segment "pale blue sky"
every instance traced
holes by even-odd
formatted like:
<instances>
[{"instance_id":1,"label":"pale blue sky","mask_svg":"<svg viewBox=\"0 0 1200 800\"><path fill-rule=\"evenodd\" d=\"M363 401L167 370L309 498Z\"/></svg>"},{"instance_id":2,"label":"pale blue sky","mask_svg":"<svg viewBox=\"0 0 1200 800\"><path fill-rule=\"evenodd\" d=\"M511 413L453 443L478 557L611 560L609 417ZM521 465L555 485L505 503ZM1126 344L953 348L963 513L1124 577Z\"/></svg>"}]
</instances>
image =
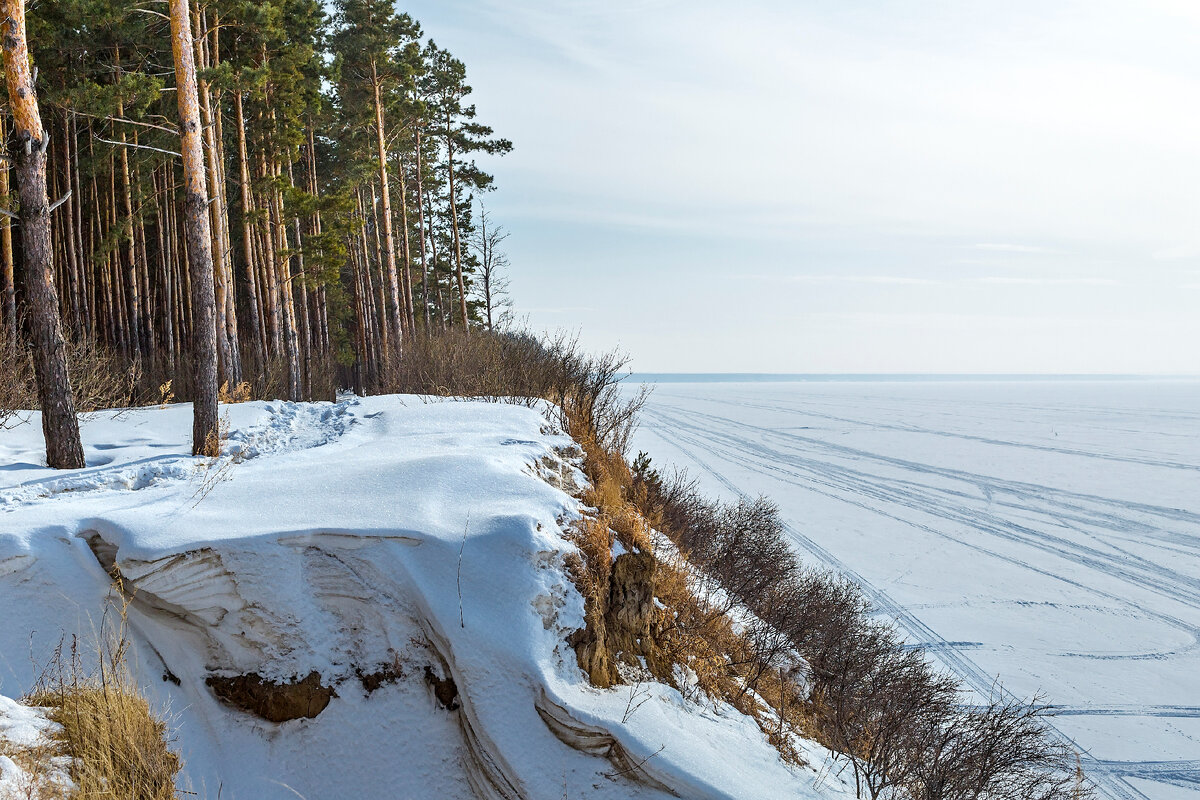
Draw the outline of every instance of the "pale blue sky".
<instances>
[{"instance_id":1,"label":"pale blue sky","mask_svg":"<svg viewBox=\"0 0 1200 800\"><path fill-rule=\"evenodd\" d=\"M624 347L642 371L899 372L1200 372L1200 4L1183 0L978 0L844 2L840 0L575 0L414 0L403 4L433 38L465 61L482 118L515 143L513 154L491 164L500 189L486 199L497 220L508 228L516 309L536 328L571 327L593 348Z\"/></svg>"}]
</instances>

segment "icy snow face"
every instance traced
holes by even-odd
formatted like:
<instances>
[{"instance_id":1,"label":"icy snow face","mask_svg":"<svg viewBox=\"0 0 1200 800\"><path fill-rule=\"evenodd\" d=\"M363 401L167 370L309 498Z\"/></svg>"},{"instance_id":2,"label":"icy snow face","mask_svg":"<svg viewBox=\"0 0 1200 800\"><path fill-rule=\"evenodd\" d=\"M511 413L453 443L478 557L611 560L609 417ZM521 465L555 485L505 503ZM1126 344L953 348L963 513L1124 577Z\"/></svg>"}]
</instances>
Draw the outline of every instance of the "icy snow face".
<instances>
[{"instance_id":1,"label":"icy snow face","mask_svg":"<svg viewBox=\"0 0 1200 800\"><path fill-rule=\"evenodd\" d=\"M877 607L982 695L989 693L996 676L1021 697L1041 691L1060 708L1054 725L1084 751L1084 767L1099 780L1107 797L1161 800L1200 796L1200 409L1200 382L1021 382L664 384L656 388L634 445L659 461L686 466L715 493L771 496L780 506L802 558L846 572L864 585Z\"/></svg>"},{"instance_id":2,"label":"icy snow face","mask_svg":"<svg viewBox=\"0 0 1200 800\"><path fill-rule=\"evenodd\" d=\"M189 456L190 407L175 406L93 418L83 429L88 468L62 474L37 466L38 422L1 434L0 507L0 679L4 692L17 693L36 677L26 652L43 661L61 636L94 630L110 593L109 571L121 573L141 678L176 721L187 789L225 798L370 797L386 794L415 798L666 798L670 790L689 797L840 797L841 788L817 776L824 754L814 749L812 769L783 766L753 722L724 708L706 708L661 685L631 719L621 689L602 693L586 684L564 639L583 621L582 600L565 575L564 558L572 548L559 527L579 512L568 490L584 481L575 464L579 449L534 410L504 405L382 397L327 404L251 403L228 408L231 436L216 462ZM290 684L314 673L336 693L314 718L274 723L221 703L204 684L211 676ZM599 749L561 738L544 717L550 708L559 728L589 731L606 744Z\"/></svg>"}]
</instances>

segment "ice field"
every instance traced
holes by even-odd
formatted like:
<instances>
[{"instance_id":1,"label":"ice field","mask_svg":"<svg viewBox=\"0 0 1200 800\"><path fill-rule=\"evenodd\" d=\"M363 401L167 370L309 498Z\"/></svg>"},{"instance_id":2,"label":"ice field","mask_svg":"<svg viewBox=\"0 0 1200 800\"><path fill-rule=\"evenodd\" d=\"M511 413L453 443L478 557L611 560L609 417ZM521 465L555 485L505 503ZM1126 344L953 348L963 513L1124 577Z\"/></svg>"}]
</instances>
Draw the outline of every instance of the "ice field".
<instances>
[{"instance_id":1,"label":"ice field","mask_svg":"<svg viewBox=\"0 0 1200 800\"><path fill-rule=\"evenodd\" d=\"M1055 727L1076 744L1103 797L1173 800L1200 796L1200 381L1132 380L933 380L658 383L633 446L651 453L656 463L683 466L715 493L767 494L779 504L797 548L806 559L849 573L863 584L879 610L985 697L1000 681L1005 691L1025 698L1041 691L1057 709Z\"/></svg>"}]
</instances>

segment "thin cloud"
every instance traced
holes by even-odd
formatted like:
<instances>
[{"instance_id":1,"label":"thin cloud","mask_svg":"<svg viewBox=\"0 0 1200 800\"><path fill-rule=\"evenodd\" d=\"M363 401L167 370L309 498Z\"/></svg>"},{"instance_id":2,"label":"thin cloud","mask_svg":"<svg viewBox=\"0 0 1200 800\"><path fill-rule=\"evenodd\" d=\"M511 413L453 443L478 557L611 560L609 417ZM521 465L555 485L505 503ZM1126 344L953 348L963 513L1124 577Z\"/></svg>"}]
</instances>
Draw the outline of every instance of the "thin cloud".
<instances>
[{"instance_id":1,"label":"thin cloud","mask_svg":"<svg viewBox=\"0 0 1200 800\"><path fill-rule=\"evenodd\" d=\"M902 285L938 285L943 282L933 279L903 276L880 275L796 275L788 278L792 283L825 284L848 283L855 284Z\"/></svg>"},{"instance_id":2,"label":"thin cloud","mask_svg":"<svg viewBox=\"0 0 1200 800\"><path fill-rule=\"evenodd\" d=\"M597 308L578 306L576 307L553 307L523 308L519 309L521 313L556 314L565 314L588 313L597 311Z\"/></svg>"},{"instance_id":3,"label":"thin cloud","mask_svg":"<svg viewBox=\"0 0 1200 800\"><path fill-rule=\"evenodd\" d=\"M1116 286L1121 284L1114 279L1091 277L1057 278L1011 277L999 276L990 276L977 279L979 283L998 285L1051 286Z\"/></svg>"},{"instance_id":4,"label":"thin cloud","mask_svg":"<svg viewBox=\"0 0 1200 800\"><path fill-rule=\"evenodd\" d=\"M1065 251L1056 249L1039 246L1009 243L981 243L974 245L975 249L997 252L1028 254L1065 254Z\"/></svg>"}]
</instances>

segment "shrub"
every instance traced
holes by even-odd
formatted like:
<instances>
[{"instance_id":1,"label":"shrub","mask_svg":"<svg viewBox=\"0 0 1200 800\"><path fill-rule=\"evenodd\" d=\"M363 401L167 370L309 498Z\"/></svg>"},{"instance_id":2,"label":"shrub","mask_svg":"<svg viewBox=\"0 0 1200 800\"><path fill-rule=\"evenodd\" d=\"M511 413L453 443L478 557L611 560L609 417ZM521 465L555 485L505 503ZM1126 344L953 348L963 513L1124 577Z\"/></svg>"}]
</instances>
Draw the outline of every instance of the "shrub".
<instances>
[{"instance_id":1,"label":"shrub","mask_svg":"<svg viewBox=\"0 0 1200 800\"><path fill-rule=\"evenodd\" d=\"M544 400L556 405L560 424L578 440L593 438L604 451L624 456L646 396L645 390L626 397L619 385L629 359L618 351L596 356L585 353L575 338L563 335L540 338L526 331L490 332L473 330L470 335L456 329L432 335L409 338L402 355L381 367L377 378L362 385L364 391L474 398L532 406Z\"/></svg>"},{"instance_id":2,"label":"shrub","mask_svg":"<svg viewBox=\"0 0 1200 800\"><path fill-rule=\"evenodd\" d=\"M1054 735L1046 721L1048 708L1035 696L1031 701L994 699L985 706L967 709L939 720L930 720L915 733L916 747L905 782L911 800L1050 800L1088 798L1091 793L1076 753Z\"/></svg>"},{"instance_id":3,"label":"shrub","mask_svg":"<svg viewBox=\"0 0 1200 800\"><path fill-rule=\"evenodd\" d=\"M1010 700L975 709L961 707L964 692L957 680L936 670L921 649L907 646L893 624L872 619L870 606L855 583L828 571L801 567L784 536L777 508L765 498L722 504L706 498L683 471L664 478L641 452L631 466L634 496L697 570L725 592L724 612L740 603L754 614L737 637L719 641L725 668L737 673L745 692L752 690L775 708L780 726L772 741L787 755L786 725L809 732L850 764L859 797L892 797L919 800L1079 800L1092 794L1070 747L1060 741L1045 720L1047 707ZM788 672L796 654L803 658L807 675Z\"/></svg>"},{"instance_id":4,"label":"shrub","mask_svg":"<svg viewBox=\"0 0 1200 800\"><path fill-rule=\"evenodd\" d=\"M68 364L75 406L78 413L87 414L104 408L123 407L133 404L141 372L137 364L123 359L112 352L88 340L68 340L66 344ZM27 347L21 341L7 340L0 344L0 375L5 376L0 383L0 428L18 421L17 412L23 410L35 410L38 406L35 379L31 355Z\"/></svg>"},{"instance_id":5,"label":"shrub","mask_svg":"<svg viewBox=\"0 0 1200 800\"><path fill-rule=\"evenodd\" d=\"M0 343L0 429L16 424L21 420L17 412L34 408L38 405L34 391L32 364L28 352L9 336L7 330L0 326L0 336L4 337Z\"/></svg>"}]
</instances>

